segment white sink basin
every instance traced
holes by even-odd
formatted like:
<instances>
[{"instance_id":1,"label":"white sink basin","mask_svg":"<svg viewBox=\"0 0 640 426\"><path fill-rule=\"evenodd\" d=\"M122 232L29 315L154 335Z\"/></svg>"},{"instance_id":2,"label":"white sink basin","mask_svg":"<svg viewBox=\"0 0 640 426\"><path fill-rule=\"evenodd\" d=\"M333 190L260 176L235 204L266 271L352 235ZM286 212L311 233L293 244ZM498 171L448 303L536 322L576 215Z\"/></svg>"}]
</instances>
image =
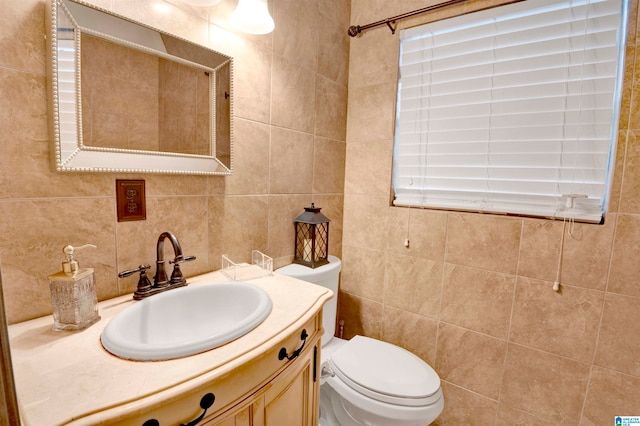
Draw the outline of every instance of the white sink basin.
<instances>
[{"instance_id":1,"label":"white sink basin","mask_svg":"<svg viewBox=\"0 0 640 426\"><path fill-rule=\"evenodd\" d=\"M119 313L107 324L101 336L102 345L107 351L121 358L143 361L153 361L179 358L203 352L225 344L246 334L264 321L271 311L272 303L267 293L261 288L247 282L221 282L201 284L173 289L153 296L138 302Z\"/></svg>"}]
</instances>

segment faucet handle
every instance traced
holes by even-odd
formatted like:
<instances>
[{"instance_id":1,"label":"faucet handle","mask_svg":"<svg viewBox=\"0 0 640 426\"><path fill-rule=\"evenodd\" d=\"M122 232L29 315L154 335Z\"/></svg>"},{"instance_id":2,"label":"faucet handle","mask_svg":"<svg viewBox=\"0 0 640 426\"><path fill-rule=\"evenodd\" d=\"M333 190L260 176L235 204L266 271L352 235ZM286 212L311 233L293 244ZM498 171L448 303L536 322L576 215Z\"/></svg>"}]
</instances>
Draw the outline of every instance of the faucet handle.
<instances>
[{"instance_id":1,"label":"faucet handle","mask_svg":"<svg viewBox=\"0 0 640 426\"><path fill-rule=\"evenodd\" d=\"M180 264L186 262L192 261L197 258L194 256L189 256L185 257L181 255L177 255L173 260L169 261L170 264L174 264L174 267L171 276L170 280L171 284L182 284L186 283L186 279L184 277L180 268Z\"/></svg>"},{"instance_id":2,"label":"faucet handle","mask_svg":"<svg viewBox=\"0 0 640 426\"><path fill-rule=\"evenodd\" d=\"M134 274L140 272L141 274L146 272L152 266L148 265L140 265L138 268L124 271L119 273L118 276L120 278L126 277Z\"/></svg>"},{"instance_id":3,"label":"faucet handle","mask_svg":"<svg viewBox=\"0 0 640 426\"><path fill-rule=\"evenodd\" d=\"M147 270L152 267L149 265L140 265L137 269L127 270L119 273L117 276L121 278L129 276L139 272L140 275L137 286L136 294L145 292L151 289L152 285L146 273Z\"/></svg>"},{"instance_id":4,"label":"faucet handle","mask_svg":"<svg viewBox=\"0 0 640 426\"><path fill-rule=\"evenodd\" d=\"M196 260L196 256L187 256L185 257L181 255L179 255L175 257L175 259L169 261L170 264L173 264L178 265L182 263Z\"/></svg>"}]
</instances>

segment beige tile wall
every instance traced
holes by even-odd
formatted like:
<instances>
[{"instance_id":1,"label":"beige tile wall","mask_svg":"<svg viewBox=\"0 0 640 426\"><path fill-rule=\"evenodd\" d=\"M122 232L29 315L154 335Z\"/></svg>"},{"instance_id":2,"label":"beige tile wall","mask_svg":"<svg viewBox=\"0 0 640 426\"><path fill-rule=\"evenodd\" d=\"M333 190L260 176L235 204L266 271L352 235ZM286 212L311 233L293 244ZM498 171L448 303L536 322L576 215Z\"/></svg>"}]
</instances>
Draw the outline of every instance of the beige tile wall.
<instances>
[{"instance_id":1,"label":"beige tile wall","mask_svg":"<svg viewBox=\"0 0 640 426\"><path fill-rule=\"evenodd\" d=\"M137 278L117 279L117 272L145 263L154 263L157 236L166 229L175 232L186 255L197 255L197 261L183 265L183 272L188 276L220 268L220 256L226 252L236 261L249 261L251 249L258 249L275 258L277 267L289 262L293 253L293 219L314 201L331 220L330 253L341 256L349 42L345 30L350 12L349 2L338 0L269 0L276 27L272 35L246 36L228 29L227 21L236 1L229 0L210 8L190 7L176 0L90 0L95 4L220 51L234 57L235 107L235 173L228 177L69 173L57 173L50 170L45 61L45 0L0 0L0 170L0 250L7 315L12 323L51 313L47 275L60 270L63 245L93 243L99 248L78 253L81 266L96 268L97 294L101 300L134 290ZM119 178L144 178L147 185L147 221L117 223L115 207L115 180Z\"/></svg>"},{"instance_id":2,"label":"beige tile wall","mask_svg":"<svg viewBox=\"0 0 640 426\"><path fill-rule=\"evenodd\" d=\"M640 323L636 317L640 306L640 206L637 195L640 190L640 97L637 90L640 79L640 67L636 66L638 1L631 0L624 91L614 183L609 212L604 226L577 224L571 236L566 234L562 266L562 291L552 291L558 265L563 227L559 222L475 214L389 207L394 108L397 73L398 39L385 27L371 30L350 41L349 96L345 182L343 250L344 269L342 275L339 316L345 321L345 338L360 333L394 343L414 351L435 368L442 380L446 405L437 425L609 425L616 415L640 415ZM365 24L433 4L435 0L388 1L382 0L352 0L352 24ZM502 2L480 0L401 23L406 27ZM408 249L402 244L407 236L412 244Z\"/></svg>"}]
</instances>

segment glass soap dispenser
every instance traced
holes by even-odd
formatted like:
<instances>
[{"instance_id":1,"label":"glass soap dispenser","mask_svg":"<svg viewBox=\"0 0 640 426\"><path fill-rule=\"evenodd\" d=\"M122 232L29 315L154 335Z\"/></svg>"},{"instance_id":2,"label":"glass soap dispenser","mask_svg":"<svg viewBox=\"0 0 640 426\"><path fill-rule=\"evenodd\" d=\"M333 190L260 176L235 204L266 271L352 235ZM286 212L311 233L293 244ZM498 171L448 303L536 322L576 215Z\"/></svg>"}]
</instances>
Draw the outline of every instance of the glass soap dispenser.
<instances>
[{"instance_id":1,"label":"glass soap dispenser","mask_svg":"<svg viewBox=\"0 0 640 426\"><path fill-rule=\"evenodd\" d=\"M95 274L93 268L79 268L79 263L74 258L74 252L87 247L96 248L93 244L87 244L79 247L65 246L62 250L66 257L66 261L62 262L62 271L48 276L52 302L54 323L53 330L56 331L85 329L99 320L97 298L95 288Z\"/></svg>"}]
</instances>

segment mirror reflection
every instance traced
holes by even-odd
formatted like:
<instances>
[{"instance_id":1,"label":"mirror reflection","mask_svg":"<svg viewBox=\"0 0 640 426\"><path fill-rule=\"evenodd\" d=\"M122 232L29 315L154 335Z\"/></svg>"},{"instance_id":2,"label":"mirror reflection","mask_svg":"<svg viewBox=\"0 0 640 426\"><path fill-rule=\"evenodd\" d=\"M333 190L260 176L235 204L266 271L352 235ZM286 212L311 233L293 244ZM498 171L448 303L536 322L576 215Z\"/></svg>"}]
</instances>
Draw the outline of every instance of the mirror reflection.
<instances>
[{"instance_id":1,"label":"mirror reflection","mask_svg":"<svg viewBox=\"0 0 640 426\"><path fill-rule=\"evenodd\" d=\"M210 130L209 87L210 72L202 70L129 48L92 36L83 34L81 39L82 49L81 61L83 142L87 146L182 153L186 154L211 155Z\"/></svg>"},{"instance_id":2,"label":"mirror reflection","mask_svg":"<svg viewBox=\"0 0 640 426\"><path fill-rule=\"evenodd\" d=\"M129 171L163 173L230 174L232 167L231 153L232 133L232 61L230 57L76 0L51 0L52 33L50 50L53 86L52 95L52 111L56 170L64 171Z\"/></svg>"}]
</instances>

